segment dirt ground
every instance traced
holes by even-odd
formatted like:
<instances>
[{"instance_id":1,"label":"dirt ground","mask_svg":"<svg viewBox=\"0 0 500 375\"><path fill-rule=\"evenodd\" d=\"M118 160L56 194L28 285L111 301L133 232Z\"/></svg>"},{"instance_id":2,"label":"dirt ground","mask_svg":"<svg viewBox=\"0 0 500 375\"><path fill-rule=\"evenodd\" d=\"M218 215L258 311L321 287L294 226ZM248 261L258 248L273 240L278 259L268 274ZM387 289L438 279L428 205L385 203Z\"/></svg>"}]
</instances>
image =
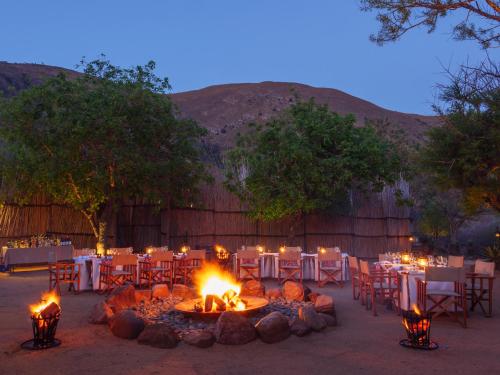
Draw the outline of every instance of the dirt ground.
<instances>
[{"instance_id":1,"label":"dirt ground","mask_svg":"<svg viewBox=\"0 0 500 375\"><path fill-rule=\"evenodd\" d=\"M432 331L433 338L441 347L432 353L407 349L398 345L399 339L405 337L399 316L381 306L379 316L375 318L356 301L352 301L350 286L322 288L321 292L334 295L340 326L301 338L293 337L276 344L266 344L258 340L243 346L225 346L217 344L208 349L200 349L180 343L176 349L157 349L114 337L106 327L87 324L87 316L92 306L104 297L92 293L70 294L64 291L61 304L63 311L57 334L62 343L60 347L46 351L32 352L21 350L19 344L30 338L31 330L27 305L37 301L48 283L46 271L0 274L0 374L63 374L67 375L78 374L271 374L439 374L500 374L500 285L496 285L494 303L494 317L485 319L479 311L472 313L467 330L444 318L434 321ZM316 285L310 284L314 291Z\"/></svg>"}]
</instances>

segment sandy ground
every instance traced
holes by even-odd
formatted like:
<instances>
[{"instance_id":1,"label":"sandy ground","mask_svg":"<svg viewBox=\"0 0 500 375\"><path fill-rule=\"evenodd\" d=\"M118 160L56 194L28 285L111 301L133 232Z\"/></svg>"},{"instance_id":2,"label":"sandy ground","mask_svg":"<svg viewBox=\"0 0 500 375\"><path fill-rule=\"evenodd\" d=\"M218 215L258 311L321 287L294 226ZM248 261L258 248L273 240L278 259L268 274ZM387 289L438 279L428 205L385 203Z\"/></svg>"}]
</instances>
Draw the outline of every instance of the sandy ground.
<instances>
[{"instance_id":1,"label":"sandy ground","mask_svg":"<svg viewBox=\"0 0 500 375\"><path fill-rule=\"evenodd\" d=\"M422 352L399 347L398 342L404 335L399 316L381 307L379 317L374 317L357 302L352 300L350 286L323 288L321 292L334 295L340 326L302 338L293 337L276 344L266 344L258 340L243 346L225 346L216 344L208 349L195 348L181 343L176 349L159 349L138 345L135 340L129 341L114 337L105 326L89 325L86 320L91 307L104 297L89 293L74 295L63 292L62 303L63 313L56 336L64 342L60 347L46 351L32 352L21 350L19 344L30 337L31 331L27 305L38 300L40 294L48 284L46 272L40 271L0 275L0 374L180 374L184 375L195 374L384 374L500 374L500 285L496 286L495 295L494 318L486 318L478 311L471 315L468 328L464 329L452 321L437 319L433 325L433 339L440 343L440 349L433 352Z\"/></svg>"}]
</instances>

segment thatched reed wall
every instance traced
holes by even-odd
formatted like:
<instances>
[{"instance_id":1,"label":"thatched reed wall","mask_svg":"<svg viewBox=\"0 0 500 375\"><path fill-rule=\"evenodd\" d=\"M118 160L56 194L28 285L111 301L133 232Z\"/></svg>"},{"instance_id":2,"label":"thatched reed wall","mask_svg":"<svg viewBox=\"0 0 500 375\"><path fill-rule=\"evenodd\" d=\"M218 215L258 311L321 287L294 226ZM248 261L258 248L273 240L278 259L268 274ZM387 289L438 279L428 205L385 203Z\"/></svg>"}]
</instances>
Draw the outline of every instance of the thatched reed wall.
<instances>
[{"instance_id":1,"label":"thatched reed wall","mask_svg":"<svg viewBox=\"0 0 500 375\"><path fill-rule=\"evenodd\" d=\"M149 245L168 245L176 249L186 242L191 246L206 246L218 243L233 251L239 246L261 244L274 250L284 243L301 246L309 251L315 250L317 246L339 246L350 253L360 256L373 257L386 250L398 250L408 248L408 238L410 234L408 208L399 207L395 204L392 189L367 197L357 193L353 197L353 215L347 216L307 215L296 227L294 240L289 241L289 228L291 223L287 220L270 223L252 221L245 214L245 208L235 196L227 192L220 184L204 188L202 194L202 207L192 208L174 208L158 211L153 206L139 202L129 202L122 207L117 215L116 240L118 246L133 246L137 251ZM7 204L0 208L0 245L5 244L9 239L20 238L47 232L70 237L76 247L95 247L95 240L89 225L80 213L62 205L53 204L39 197L28 205L20 207L13 204ZM407 189L407 185L402 183L401 188Z\"/></svg>"}]
</instances>

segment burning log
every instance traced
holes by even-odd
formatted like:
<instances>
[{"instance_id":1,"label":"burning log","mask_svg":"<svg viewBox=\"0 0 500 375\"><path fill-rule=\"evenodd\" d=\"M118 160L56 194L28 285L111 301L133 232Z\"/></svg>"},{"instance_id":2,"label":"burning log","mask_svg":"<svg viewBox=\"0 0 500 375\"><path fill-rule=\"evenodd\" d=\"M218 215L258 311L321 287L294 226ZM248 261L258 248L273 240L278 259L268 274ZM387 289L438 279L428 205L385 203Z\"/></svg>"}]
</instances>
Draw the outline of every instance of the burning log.
<instances>
[{"instance_id":1,"label":"burning log","mask_svg":"<svg viewBox=\"0 0 500 375\"><path fill-rule=\"evenodd\" d=\"M59 314L61 310L59 306L56 302L52 302L40 312L38 318L47 319L54 317Z\"/></svg>"},{"instance_id":2,"label":"burning log","mask_svg":"<svg viewBox=\"0 0 500 375\"><path fill-rule=\"evenodd\" d=\"M216 310L219 311L226 311L226 303L219 297L215 295L213 297L213 301L216 305Z\"/></svg>"},{"instance_id":3,"label":"burning log","mask_svg":"<svg viewBox=\"0 0 500 375\"><path fill-rule=\"evenodd\" d=\"M213 295L207 295L205 298L204 306L204 310L205 312L209 312L212 311L213 303Z\"/></svg>"}]
</instances>

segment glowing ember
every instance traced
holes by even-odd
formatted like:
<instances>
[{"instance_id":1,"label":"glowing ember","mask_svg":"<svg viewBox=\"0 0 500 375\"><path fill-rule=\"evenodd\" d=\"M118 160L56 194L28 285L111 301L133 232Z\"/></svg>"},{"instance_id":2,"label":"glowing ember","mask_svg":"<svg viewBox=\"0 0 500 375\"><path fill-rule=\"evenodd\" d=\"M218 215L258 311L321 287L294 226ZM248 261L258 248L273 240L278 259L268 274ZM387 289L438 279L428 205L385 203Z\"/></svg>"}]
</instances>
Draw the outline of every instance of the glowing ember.
<instances>
[{"instance_id":1,"label":"glowing ember","mask_svg":"<svg viewBox=\"0 0 500 375\"><path fill-rule=\"evenodd\" d=\"M195 279L202 298L202 305L197 308L203 311L208 312L224 311L226 310L241 311L246 309L246 303L238 296L241 290L241 286L234 279L232 275L219 269L216 265L207 264L201 270L196 273Z\"/></svg>"},{"instance_id":2,"label":"glowing ember","mask_svg":"<svg viewBox=\"0 0 500 375\"><path fill-rule=\"evenodd\" d=\"M41 300L39 303L31 305L29 307L31 314L36 318L41 318L41 313L49 306L53 303L55 303L58 307L60 302L60 298L55 291L56 290L53 290L49 292L44 292L42 295Z\"/></svg>"}]
</instances>

